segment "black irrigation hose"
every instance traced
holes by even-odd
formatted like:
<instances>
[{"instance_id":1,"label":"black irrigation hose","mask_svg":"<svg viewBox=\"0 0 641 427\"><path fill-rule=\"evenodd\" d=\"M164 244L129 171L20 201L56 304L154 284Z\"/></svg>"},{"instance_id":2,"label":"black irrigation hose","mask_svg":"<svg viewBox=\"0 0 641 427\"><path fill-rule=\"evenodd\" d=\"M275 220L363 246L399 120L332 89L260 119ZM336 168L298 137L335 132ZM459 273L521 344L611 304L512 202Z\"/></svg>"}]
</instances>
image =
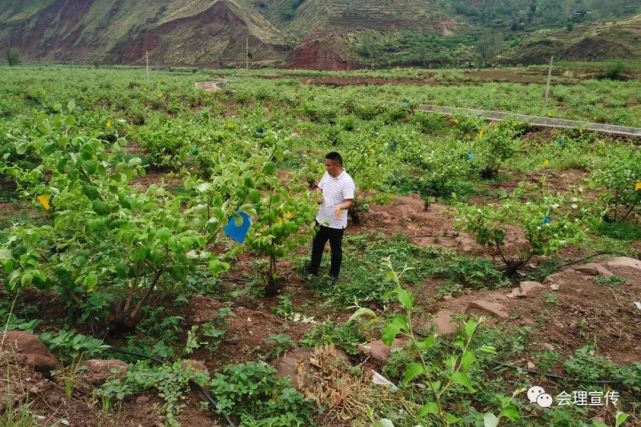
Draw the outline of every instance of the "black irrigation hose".
<instances>
[{"instance_id":1,"label":"black irrigation hose","mask_svg":"<svg viewBox=\"0 0 641 427\"><path fill-rule=\"evenodd\" d=\"M218 406L215 400L207 390L199 384L192 380L190 380L190 383L197 388L199 392L203 395L210 404L212 413L215 416L222 415L225 420L229 426L233 427L235 426L227 414L223 413L219 414L215 411ZM109 345L109 350L114 352L128 355L146 359L158 364L165 364L166 362L161 359L144 354L120 349Z\"/></svg>"},{"instance_id":2,"label":"black irrigation hose","mask_svg":"<svg viewBox=\"0 0 641 427\"><path fill-rule=\"evenodd\" d=\"M554 374L547 373L520 367L503 362L494 360L489 360L492 364L503 367L518 371L522 371L531 375L544 376L553 380L594 385L623 385L620 380L584 380L576 378L570 378ZM441 342L447 347L452 350L459 350L446 342Z\"/></svg>"},{"instance_id":3,"label":"black irrigation hose","mask_svg":"<svg viewBox=\"0 0 641 427\"><path fill-rule=\"evenodd\" d=\"M162 364L166 363L163 360L150 356L140 353L124 350L110 346L109 350L113 351L114 352L142 358L153 361L154 362L158 364Z\"/></svg>"},{"instance_id":4,"label":"black irrigation hose","mask_svg":"<svg viewBox=\"0 0 641 427\"><path fill-rule=\"evenodd\" d=\"M498 361L490 360L493 364L515 370L523 371L531 375L542 376L555 380L576 383L580 383L594 385L623 385L621 381L617 380L584 380L576 378L569 378L558 375L547 373L541 372L527 368L523 368L513 365Z\"/></svg>"},{"instance_id":5,"label":"black irrigation hose","mask_svg":"<svg viewBox=\"0 0 641 427\"><path fill-rule=\"evenodd\" d=\"M573 261L562 264L554 268L554 272L555 271L563 267L579 263L580 262L586 261L597 256L607 254L604 252L598 252L589 256Z\"/></svg>"},{"instance_id":6,"label":"black irrigation hose","mask_svg":"<svg viewBox=\"0 0 641 427\"><path fill-rule=\"evenodd\" d=\"M577 378L571 378L520 367L499 361L490 360L490 362L498 366L525 372L531 375L544 376L553 380L594 385L624 385L620 380L585 380ZM554 271L564 267L588 260L597 256L607 254L604 252L598 252L580 259L565 263L554 268ZM453 350L458 350L447 343L443 342L445 346Z\"/></svg>"}]
</instances>

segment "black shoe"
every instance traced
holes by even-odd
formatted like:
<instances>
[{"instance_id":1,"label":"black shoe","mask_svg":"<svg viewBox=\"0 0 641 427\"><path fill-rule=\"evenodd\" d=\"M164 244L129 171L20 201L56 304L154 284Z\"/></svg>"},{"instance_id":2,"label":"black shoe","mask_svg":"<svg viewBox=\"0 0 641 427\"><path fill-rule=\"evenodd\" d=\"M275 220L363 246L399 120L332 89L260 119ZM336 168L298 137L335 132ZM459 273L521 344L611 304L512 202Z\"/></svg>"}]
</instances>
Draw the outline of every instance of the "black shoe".
<instances>
[{"instance_id":1,"label":"black shoe","mask_svg":"<svg viewBox=\"0 0 641 427\"><path fill-rule=\"evenodd\" d=\"M338 280L338 277L330 275L328 278L329 282L332 286L337 284Z\"/></svg>"}]
</instances>

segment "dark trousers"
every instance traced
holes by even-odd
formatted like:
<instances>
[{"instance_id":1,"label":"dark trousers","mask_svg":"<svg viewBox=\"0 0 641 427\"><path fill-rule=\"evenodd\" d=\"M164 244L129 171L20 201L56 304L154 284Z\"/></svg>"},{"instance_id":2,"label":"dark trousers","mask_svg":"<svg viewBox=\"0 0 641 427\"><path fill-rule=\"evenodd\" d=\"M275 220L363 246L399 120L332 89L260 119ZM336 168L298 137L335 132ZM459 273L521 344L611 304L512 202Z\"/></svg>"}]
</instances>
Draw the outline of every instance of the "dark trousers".
<instances>
[{"instance_id":1,"label":"dark trousers","mask_svg":"<svg viewBox=\"0 0 641 427\"><path fill-rule=\"evenodd\" d=\"M342 239L344 231L343 229L334 229L317 224L315 236L313 240L311 261L308 269L308 273L316 275L318 273L325 245L328 239L330 243L331 253L331 259L330 276L337 278L339 277L342 258Z\"/></svg>"}]
</instances>

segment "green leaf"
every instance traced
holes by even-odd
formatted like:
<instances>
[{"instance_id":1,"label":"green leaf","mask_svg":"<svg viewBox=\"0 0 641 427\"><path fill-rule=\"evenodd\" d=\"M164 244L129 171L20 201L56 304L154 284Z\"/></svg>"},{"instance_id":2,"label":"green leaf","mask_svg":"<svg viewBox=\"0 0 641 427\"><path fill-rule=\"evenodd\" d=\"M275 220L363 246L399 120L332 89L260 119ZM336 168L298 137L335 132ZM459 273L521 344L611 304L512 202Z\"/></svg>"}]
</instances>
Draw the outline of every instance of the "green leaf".
<instances>
[{"instance_id":1,"label":"green leaf","mask_svg":"<svg viewBox=\"0 0 641 427\"><path fill-rule=\"evenodd\" d=\"M0 248L0 262L8 260L12 258L12 254L11 251L6 248Z\"/></svg>"},{"instance_id":2,"label":"green leaf","mask_svg":"<svg viewBox=\"0 0 641 427\"><path fill-rule=\"evenodd\" d=\"M33 272L30 270L24 272L20 280L20 284L22 287L26 287L32 284L33 280Z\"/></svg>"},{"instance_id":3,"label":"green leaf","mask_svg":"<svg viewBox=\"0 0 641 427\"><path fill-rule=\"evenodd\" d=\"M249 200L253 203L258 203L260 200L260 194L258 190L254 189L252 189L249 193Z\"/></svg>"},{"instance_id":4,"label":"green leaf","mask_svg":"<svg viewBox=\"0 0 641 427\"><path fill-rule=\"evenodd\" d=\"M447 416L447 422L452 425L455 424L459 423L461 420L460 418L455 415L448 413Z\"/></svg>"},{"instance_id":5,"label":"green leaf","mask_svg":"<svg viewBox=\"0 0 641 427\"><path fill-rule=\"evenodd\" d=\"M475 392L473 387L470 379L465 373L459 372L454 372L452 375L452 380L456 383L465 387L471 392Z\"/></svg>"},{"instance_id":6,"label":"green leaf","mask_svg":"<svg viewBox=\"0 0 641 427\"><path fill-rule=\"evenodd\" d=\"M494 415L493 413L489 412L485 413L483 420L484 422L484 427L497 427L499 423L499 418Z\"/></svg>"},{"instance_id":7,"label":"green leaf","mask_svg":"<svg viewBox=\"0 0 641 427\"><path fill-rule=\"evenodd\" d=\"M84 284L88 290L92 291L93 290L94 290L98 282L98 277L96 273L94 272L90 272L85 279Z\"/></svg>"},{"instance_id":8,"label":"green leaf","mask_svg":"<svg viewBox=\"0 0 641 427\"><path fill-rule=\"evenodd\" d=\"M424 374L425 370L422 364L417 362L412 362L406 367L403 380L406 384L412 381L416 378Z\"/></svg>"},{"instance_id":9,"label":"green leaf","mask_svg":"<svg viewBox=\"0 0 641 427\"><path fill-rule=\"evenodd\" d=\"M172 234L171 230L167 227L163 227L156 232L156 238L160 241L164 243L167 243Z\"/></svg>"},{"instance_id":10,"label":"green leaf","mask_svg":"<svg viewBox=\"0 0 641 427\"><path fill-rule=\"evenodd\" d=\"M418 410L418 415L422 417L424 417L428 415L435 415L439 413L438 405L433 402L429 402L424 405Z\"/></svg>"},{"instance_id":11,"label":"green leaf","mask_svg":"<svg viewBox=\"0 0 641 427\"><path fill-rule=\"evenodd\" d=\"M118 263L115 268L116 273L117 277L121 279L125 279L129 277L129 268L127 264L122 263Z\"/></svg>"},{"instance_id":12,"label":"green leaf","mask_svg":"<svg viewBox=\"0 0 641 427\"><path fill-rule=\"evenodd\" d=\"M412 310L414 304L414 300L412 294L409 292L401 288L399 288L397 292L398 292L398 299L402 306L407 310Z\"/></svg>"},{"instance_id":13,"label":"green leaf","mask_svg":"<svg viewBox=\"0 0 641 427\"><path fill-rule=\"evenodd\" d=\"M205 183L207 182L199 184L196 188L199 193L204 193L208 191L212 188L212 185L209 183Z\"/></svg>"},{"instance_id":14,"label":"green leaf","mask_svg":"<svg viewBox=\"0 0 641 427\"><path fill-rule=\"evenodd\" d=\"M615 424L616 422L615 427L618 427L622 425L626 422L629 417L629 415L623 412L617 412L616 417Z\"/></svg>"},{"instance_id":15,"label":"green leaf","mask_svg":"<svg viewBox=\"0 0 641 427\"><path fill-rule=\"evenodd\" d=\"M73 126L76 122L76 120L74 116L72 115L67 115L65 118L65 123L67 127L69 127Z\"/></svg>"},{"instance_id":16,"label":"green leaf","mask_svg":"<svg viewBox=\"0 0 641 427\"><path fill-rule=\"evenodd\" d=\"M140 246L133 252L132 257L132 261L137 262L146 259L149 249L145 246Z\"/></svg>"},{"instance_id":17,"label":"green leaf","mask_svg":"<svg viewBox=\"0 0 641 427\"><path fill-rule=\"evenodd\" d=\"M109 205L101 200L94 200L92 204L92 208L95 213L101 216L105 216L109 214L110 213L110 209Z\"/></svg>"},{"instance_id":18,"label":"green leaf","mask_svg":"<svg viewBox=\"0 0 641 427\"><path fill-rule=\"evenodd\" d=\"M479 350L485 353L493 354L497 354L497 352L495 348L491 346L484 345L482 346L481 346Z\"/></svg>"},{"instance_id":19,"label":"green leaf","mask_svg":"<svg viewBox=\"0 0 641 427\"><path fill-rule=\"evenodd\" d=\"M376 313L372 310L368 308L362 307L361 306L348 320L348 322L351 322L365 316L374 317L376 317Z\"/></svg>"},{"instance_id":20,"label":"green leaf","mask_svg":"<svg viewBox=\"0 0 641 427\"><path fill-rule=\"evenodd\" d=\"M463 355L461 359L461 366L464 371L468 371L471 366L475 361L476 359L473 353L472 352L466 351Z\"/></svg>"},{"instance_id":21,"label":"green leaf","mask_svg":"<svg viewBox=\"0 0 641 427\"><path fill-rule=\"evenodd\" d=\"M92 160L86 160L82 162L82 167L85 171L87 174L91 175L95 173L98 165L96 161Z\"/></svg>"},{"instance_id":22,"label":"green leaf","mask_svg":"<svg viewBox=\"0 0 641 427\"><path fill-rule=\"evenodd\" d=\"M476 322L472 321L468 321L464 323L465 329L465 333L467 337L467 338L471 338L475 331L477 326Z\"/></svg>"},{"instance_id":23,"label":"green leaf","mask_svg":"<svg viewBox=\"0 0 641 427\"><path fill-rule=\"evenodd\" d=\"M418 340L414 341L414 343L419 350L424 352L430 349L435 345L436 341L436 337L434 336L430 336L423 340Z\"/></svg>"},{"instance_id":24,"label":"green leaf","mask_svg":"<svg viewBox=\"0 0 641 427\"><path fill-rule=\"evenodd\" d=\"M266 163L263 169L264 174L268 176L270 176L274 174L276 167L273 163Z\"/></svg>"},{"instance_id":25,"label":"green leaf","mask_svg":"<svg viewBox=\"0 0 641 427\"><path fill-rule=\"evenodd\" d=\"M88 197L91 201L98 199L99 195L99 193L95 186L88 185L84 185L83 188L83 194Z\"/></svg>"},{"instance_id":26,"label":"green leaf","mask_svg":"<svg viewBox=\"0 0 641 427\"><path fill-rule=\"evenodd\" d=\"M391 346L398 333L403 330L407 331L407 318L404 316L396 316L383 328L382 335L382 340L387 346Z\"/></svg>"},{"instance_id":27,"label":"green leaf","mask_svg":"<svg viewBox=\"0 0 641 427\"><path fill-rule=\"evenodd\" d=\"M513 405L511 405L502 409L500 415L505 417L513 421L518 421L521 417L519 411L517 407Z\"/></svg>"},{"instance_id":28,"label":"green leaf","mask_svg":"<svg viewBox=\"0 0 641 427\"><path fill-rule=\"evenodd\" d=\"M381 419L376 422L373 427L394 427L394 425L392 421L388 419L384 418L385 419Z\"/></svg>"},{"instance_id":29,"label":"green leaf","mask_svg":"<svg viewBox=\"0 0 641 427\"><path fill-rule=\"evenodd\" d=\"M214 274L218 274L228 269L229 268L229 264L220 261L220 260L216 259L212 259L209 263L209 270Z\"/></svg>"},{"instance_id":30,"label":"green leaf","mask_svg":"<svg viewBox=\"0 0 641 427\"><path fill-rule=\"evenodd\" d=\"M15 147L16 151L16 153L20 155L24 155L28 149L29 147L29 142L27 141L21 141L17 143Z\"/></svg>"}]
</instances>

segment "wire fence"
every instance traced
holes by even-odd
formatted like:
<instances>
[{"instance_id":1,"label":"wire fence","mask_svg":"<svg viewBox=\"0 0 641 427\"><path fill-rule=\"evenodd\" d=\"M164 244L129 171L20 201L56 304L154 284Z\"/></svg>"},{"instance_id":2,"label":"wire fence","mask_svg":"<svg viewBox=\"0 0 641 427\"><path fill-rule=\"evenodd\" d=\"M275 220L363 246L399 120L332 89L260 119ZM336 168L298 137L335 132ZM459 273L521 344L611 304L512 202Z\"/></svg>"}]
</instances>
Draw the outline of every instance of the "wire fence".
<instances>
[{"instance_id":1,"label":"wire fence","mask_svg":"<svg viewBox=\"0 0 641 427\"><path fill-rule=\"evenodd\" d=\"M534 126L546 128L579 129L613 135L641 138L641 128L605 124L553 118L533 116L528 115L464 108L430 105L423 105L423 111L432 112L448 115L472 115L491 121L514 120L530 124Z\"/></svg>"}]
</instances>

